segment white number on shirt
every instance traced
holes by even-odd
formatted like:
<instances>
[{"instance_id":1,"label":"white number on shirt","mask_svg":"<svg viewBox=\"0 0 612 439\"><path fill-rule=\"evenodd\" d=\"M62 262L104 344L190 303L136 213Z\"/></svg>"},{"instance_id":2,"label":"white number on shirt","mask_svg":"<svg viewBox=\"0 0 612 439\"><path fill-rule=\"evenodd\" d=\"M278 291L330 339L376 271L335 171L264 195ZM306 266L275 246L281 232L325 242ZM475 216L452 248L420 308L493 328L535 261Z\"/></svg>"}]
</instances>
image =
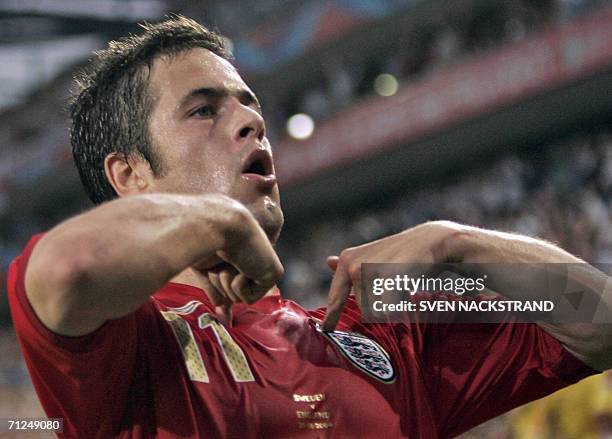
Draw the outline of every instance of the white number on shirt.
<instances>
[{"instance_id":1,"label":"white number on shirt","mask_svg":"<svg viewBox=\"0 0 612 439\"><path fill-rule=\"evenodd\" d=\"M187 322L174 311L162 311L162 316L168 321L181 349L189 375L191 380L205 383L209 383L209 377L204 364L201 353L197 345L192 331ZM255 380L245 355L241 348L232 338L228 331L218 322L211 317L207 312L198 317L198 326L203 329L210 327L213 331L224 355L227 364L234 378L238 382L251 382Z\"/></svg>"},{"instance_id":2,"label":"white number on shirt","mask_svg":"<svg viewBox=\"0 0 612 439\"><path fill-rule=\"evenodd\" d=\"M204 313L198 319L198 324L200 328L205 328L210 327L215 334L224 354L227 363L236 382L251 382L255 380L245 355L241 348L232 338L228 331L217 321L211 318L210 314Z\"/></svg>"}]
</instances>

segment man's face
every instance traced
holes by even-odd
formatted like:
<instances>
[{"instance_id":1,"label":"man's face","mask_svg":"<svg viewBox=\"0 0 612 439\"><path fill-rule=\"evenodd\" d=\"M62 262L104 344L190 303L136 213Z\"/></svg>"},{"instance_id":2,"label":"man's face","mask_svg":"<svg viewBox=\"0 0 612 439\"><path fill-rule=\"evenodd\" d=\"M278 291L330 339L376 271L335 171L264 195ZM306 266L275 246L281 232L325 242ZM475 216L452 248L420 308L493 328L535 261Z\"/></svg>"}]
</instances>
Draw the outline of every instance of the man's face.
<instances>
[{"instance_id":1,"label":"man's face","mask_svg":"<svg viewBox=\"0 0 612 439\"><path fill-rule=\"evenodd\" d=\"M271 147L265 135L265 127L258 101L231 64L222 58L203 48L195 48L173 57L163 57L155 61L150 75L149 91L155 102L149 121L149 129L152 147L160 159L163 173L152 181L152 191L196 194L219 193L235 198L249 209L273 242L278 238L283 221L278 188L271 156Z\"/></svg>"}]
</instances>

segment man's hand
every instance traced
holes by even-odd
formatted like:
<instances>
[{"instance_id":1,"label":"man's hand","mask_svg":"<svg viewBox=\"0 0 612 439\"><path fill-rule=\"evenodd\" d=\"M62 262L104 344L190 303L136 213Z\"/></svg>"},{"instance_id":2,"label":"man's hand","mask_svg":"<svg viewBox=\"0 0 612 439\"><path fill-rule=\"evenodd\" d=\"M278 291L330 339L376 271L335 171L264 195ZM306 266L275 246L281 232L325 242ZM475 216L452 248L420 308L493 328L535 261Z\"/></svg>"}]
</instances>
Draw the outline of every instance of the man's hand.
<instances>
[{"instance_id":1,"label":"man's hand","mask_svg":"<svg viewBox=\"0 0 612 439\"><path fill-rule=\"evenodd\" d=\"M231 326L231 307L233 303L242 302L251 304L263 297L276 283L283 274L283 267L277 255L263 230L254 218L247 210L238 215L231 215L229 221L235 221L235 224L228 224L228 231L225 245L213 256L199 262L192 267L202 275L199 279L211 301L215 305L218 316L227 324Z\"/></svg>"},{"instance_id":2,"label":"man's hand","mask_svg":"<svg viewBox=\"0 0 612 439\"><path fill-rule=\"evenodd\" d=\"M104 204L62 223L51 230L38 242L31 255L25 276L26 293L37 315L46 327L59 334L77 336L89 333L101 326L106 320L119 318L138 309L147 298L170 280L190 267L211 268L221 262L231 265L238 273L230 283L247 300L255 300L261 296L261 289L269 289L283 273L283 268L267 237L253 216L244 205L226 196L215 194L200 195L148 194L121 198ZM251 287L253 291L252 295L244 296L246 290ZM223 282L228 283L225 274Z\"/></svg>"},{"instance_id":3,"label":"man's hand","mask_svg":"<svg viewBox=\"0 0 612 439\"><path fill-rule=\"evenodd\" d=\"M258 284L244 275L233 266L222 261L221 263L211 268L201 272L202 277L199 278L207 295L216 308L216 312L221 321L228 326L232 326L232 315L231 308L234 303L242 302L247 303L254 303L266 294L274 285L269 287Z\"/></svg>"},{"instance_id":4,"label":"man's hand","mask_svg":"<svg viewBox=\"0 0 612 439\"><path fill-rule=\"evenodd\" d=\"M612 310L612 288L601 288L612 281L609 276L553 244L529 237L466 226L447 221L437 221L423 224L392 236L357 247L344 250L339 257L333 256L328 258L327 263L335 273L329 292L327 312L323 325L324 330L333 330L339 320L345 301L353 288L358 295L360 290L361 263L441 263L445 262L479 264L487 277L490 288L501 296L513 300L527 300L533 292L541 291L541 278L536 269L535 276L526 270L518 276L490 268L489 263L527 264L527 267L545 263L578 264L580 269L568 270L567 281L578 282L604 309ZM572 353L592 368L599 370L612 369L612 324L570 323L556 323L538 320L539 326L559 341ZM562 294L565 290L561 289L550 294Z\"/></svg>"},{"instance_id":5,"label":"man's hand","mask_svg":"<svg viewBox=\"0 0 612 439\"><path fill-rule=\"evenodd\" d=\"M331 331L336 327L343 309L346 300L352 290L358 295L361 288L361 264L366 263L431 263L445 261L452 258L449 238L462 234L465 228L461 225L446 221L437 221L423 224L391 236L356 247L348 248L341 252L340 256L330 256L327 260L328 266L335 272L328 296L327 311L323 326L324 330Z\"/></svg>"}]
</instances>

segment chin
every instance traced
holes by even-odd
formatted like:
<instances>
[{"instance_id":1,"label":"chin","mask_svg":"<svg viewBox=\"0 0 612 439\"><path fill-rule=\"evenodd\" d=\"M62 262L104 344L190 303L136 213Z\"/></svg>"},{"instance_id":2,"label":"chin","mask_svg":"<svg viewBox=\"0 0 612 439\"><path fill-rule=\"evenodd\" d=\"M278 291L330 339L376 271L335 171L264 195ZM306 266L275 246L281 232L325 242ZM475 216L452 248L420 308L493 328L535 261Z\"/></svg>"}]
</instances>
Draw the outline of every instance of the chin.
<instances>
[{"instance_id":1,"label":"chin","mask_svg":"<svg viewBox=\"0 0 612 439\"><path fill-rule=\"evenodd\" d=\"M279 237L284 221L284 216L278 198L266 196L258 198L255 202L244 205L249 209L253 216L259 224L266 234L269 240L273 244L275 244Z\"/></svg>"},{"instance_id":2,"label":"chin","mask_svg":"<svg viewBox=\"0 0 612 439\"><path fill-rule=\"evenodd\" d=\"M277 207L272 210L267 210L258 215L255 215L255 217L266 234L271 243L275 244L279 237L284 221L283 213L280 208Z\"/></svg>"}]
</instances>

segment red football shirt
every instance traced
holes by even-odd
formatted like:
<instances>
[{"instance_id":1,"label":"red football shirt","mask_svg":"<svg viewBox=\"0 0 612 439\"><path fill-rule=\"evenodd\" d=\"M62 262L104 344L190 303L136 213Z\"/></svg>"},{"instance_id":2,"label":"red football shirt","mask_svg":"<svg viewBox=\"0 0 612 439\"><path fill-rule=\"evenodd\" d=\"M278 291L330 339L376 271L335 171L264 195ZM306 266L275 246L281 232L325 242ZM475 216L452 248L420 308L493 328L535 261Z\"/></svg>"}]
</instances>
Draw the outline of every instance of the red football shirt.
<instances>
[{"instance_id":1,"label":"red football shirt","mask_svg":"<svg viewBox=\"0 0 612 439\"><path fill-rule=\"evenodd\" d=\"M202 289L170 282L132 314L106 323L93 333L82 337L62 337L43 327L30 306L24 288L24 275L28 258L39 235L30 241L23 254L12 263L9 274L9 299L16 332L38 396L48 416L64 418L64 436L82 438L201 437L278 438L295 437L424 438L429 439L451 437L511 408L540 397L595 373L566 351L559 342L533 324L504 324L362 324L356 302L350 298L336 333L325 334L318 330L317 321L324 316L324 310L308 311L278 295L265 297L253 305L234 305L234 327L225 327L216 320L214 309Z\"/></svg>"}]
</instances>

